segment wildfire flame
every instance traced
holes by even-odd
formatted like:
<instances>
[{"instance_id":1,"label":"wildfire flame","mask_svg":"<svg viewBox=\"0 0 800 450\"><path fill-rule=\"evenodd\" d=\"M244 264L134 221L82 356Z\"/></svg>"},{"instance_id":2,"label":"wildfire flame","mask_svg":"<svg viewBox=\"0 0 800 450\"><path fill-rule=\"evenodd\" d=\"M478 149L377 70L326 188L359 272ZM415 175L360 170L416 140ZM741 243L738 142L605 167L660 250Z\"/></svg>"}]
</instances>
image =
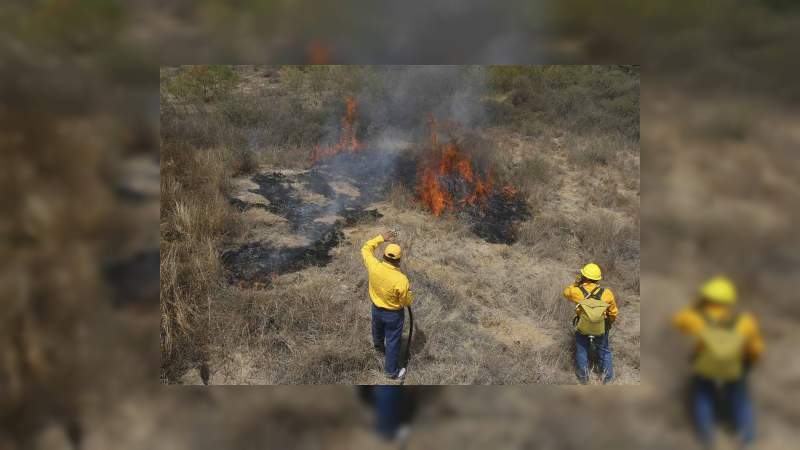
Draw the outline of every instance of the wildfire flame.
<instances>
[{"instance_id":1,"label":"wildfire flame","mask_svg":"<svg viewBox=\"0 0 800 450\"><path fill-rule=\"evenodd\" d=\"M306 49L307 59L310 64L319 65L330 64L331 57L329 48L320 40L314 40L309 43Z\"/></svg>"},{"instance_id":2,"label":"wildfire flame","mask_svg":"<svg viewBox=\"0 0 800 450\"><path fill-rule=\"evenodd\" d=\"M356 128L355 123L357 116L357 101L353 98L348 98L345 100L346 112L341 121L339 141L335 144L331 146L324 147L317 145L312 152L309 159L312 163L317 161L346 151L353 152L359 151L362 147L356 136Z\"/></svg>"},{"instance_id":3,"label":"wildfire flame","mask_svg":"<svg viewBox=\"0 0 800 450\"><path fill-rule=\"evenodd\" d=\"M431 130L430 136L431 152L431 157L421 169L421 175L418 187L420 200L434 215L439 216L446 210L452 210L465 205L478 205L483 208L494 189L494 184L490 170L482 176L468 155L460 150L457 144L452 140L443 145L439 143L436 120L432 117L429 122ZM516 195L515 188L506 187L504 191L508 190Z\"/></svg>"}]
</instances>

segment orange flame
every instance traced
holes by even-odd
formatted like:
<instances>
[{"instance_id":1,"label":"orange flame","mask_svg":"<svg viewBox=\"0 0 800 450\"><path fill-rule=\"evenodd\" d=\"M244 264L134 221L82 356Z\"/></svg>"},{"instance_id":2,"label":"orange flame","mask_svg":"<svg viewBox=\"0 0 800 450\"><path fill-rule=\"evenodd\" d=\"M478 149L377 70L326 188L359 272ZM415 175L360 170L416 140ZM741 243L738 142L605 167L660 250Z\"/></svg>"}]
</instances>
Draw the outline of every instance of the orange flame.
<instances>
[{"instance_id":1,"label":"orange flame","mask_svg":"<svg viewBox=\"0 0 800 450\"><path fill-rule=\"evenodd\" d=\"M331 60L330 51L328 47L320 40L313 40L306 46L307 61L311 64L318 65L329 64Z\"/></svg>"},{"instance_id":2,"label":"orange flame","mask_svg":"<svg viewBox=\"0 0 800 450\"><path fill-rule=\"evenodd\" d=\"M346 112L341 121L339 141L334 145L326 147L316 146L312 152L309 159L312 163L317 161L346 151L355 152L360 150L363 146L358 140L356 136L357 127L354 125L357 117L357 101L353 98L348 98L345 100Z\"/></svg>"},{"instance_id":3,"label":"orange flame","mask_svg":"<svg viewBox=\"0 0 800 450\"><path fill-rule=\"evenodd\" d=\"M478 179L475 184L474 192L466 198L466 202L471 205L473 205L477 202L480 201L484 202L492 191L493 189L493 183L491 173L487 172L486 178L484 180Z\"/></svg>"},{"instance_id":4,"label":"orange flame","mask_svg":"<svg viewBox=\"0 0 800 450\"><path fill-rule=\"evenodd\" d=\"M431 131L430 135L431 151L431 156L427 162L427 166L422 168L422 174L418 187L420 201L435 215L439 216L446 210L453 210L457 204L480 205L484 207L487 199L493 191L493 184L491 173L487 172L485 177L481 177L469 156L460 150L457 144L452 140L444 145L439 143L436 120L432 115L429 121ZM450 192L447 187L453 185L458 185L466 188L469 193L460 193L461 198L457 202L454 196L459 194ZM446 186L441 183L445 180L453 181Z\"/></svg>"},{"instance_id":5,"label":"orange flame","mask_svg":"<svg viewBox=\"0 0 800 450\"><path fill-rule=\"evenodd\" d=\"M437 217L447 208L452 206L452 199L449 193L442 189L433 170L429 168L424 170L421 181L422 187L420 191L421 201L428 206Z\"/></svg>"}]
</instances>

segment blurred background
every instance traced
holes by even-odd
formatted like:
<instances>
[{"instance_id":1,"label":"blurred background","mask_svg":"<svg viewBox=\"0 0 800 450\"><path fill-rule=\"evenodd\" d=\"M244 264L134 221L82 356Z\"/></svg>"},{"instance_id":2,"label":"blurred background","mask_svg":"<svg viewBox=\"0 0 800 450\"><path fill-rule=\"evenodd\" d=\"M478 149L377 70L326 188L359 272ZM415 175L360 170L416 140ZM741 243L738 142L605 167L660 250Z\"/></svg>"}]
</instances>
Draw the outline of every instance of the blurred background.
<instances>
[{"instance_id":1,"label":"blurred background","mask_svg":"<svg viewBox=\"0 0 800 450\"><path fill-rule=\"evenodd\" d=\"M797 436L800 359L794 357L800 316L794 285L800 263L793 224L797 221L800 128L797 120L798 9L791 0L616 1L603 3L581 0L521 2L455 1L411 2L389 6L376 2L160 1L45 0L4 2L0 9L0 206L0 249L2 253L0 329L0 448L62 449L79 440L89 449L302 448L379 448L382 444L370 430L370 414L350 387L159 387L158 336L159 115L158 66L197 62L278 63L640 63L642 67L642 262L641 387L450 387L418 390L420 405L407 446L416 448L693 448L694 442L684 400L690 345L671 328L669 316L692 300L699 282L722 271L739 284L741 306L757 314L766 340L766 358L752 375L759 448L786 448Z\"/></svg>"}]
</instances>

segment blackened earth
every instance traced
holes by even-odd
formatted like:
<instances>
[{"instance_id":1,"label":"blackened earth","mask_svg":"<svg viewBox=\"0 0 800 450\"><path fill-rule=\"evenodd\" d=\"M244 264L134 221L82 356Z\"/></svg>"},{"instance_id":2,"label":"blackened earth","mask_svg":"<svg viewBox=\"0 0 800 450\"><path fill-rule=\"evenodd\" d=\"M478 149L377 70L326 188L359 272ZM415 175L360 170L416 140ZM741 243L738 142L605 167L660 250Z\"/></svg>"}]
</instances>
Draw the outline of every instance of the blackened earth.
<instances>
[{"instance_id":1,"label":"blackened earth","mask_svg":"<svg viewBox=\"0 0 800 450\"><path fill-rule=\"evenodd\" d=\"M407 180L406 185L417 185L417 162L411 155L404 153L388 156L367 149L362 152L337 155L317 163L311 170L290 176L279 172L255 174L251 179L259 186L250 191L270 200L268 204L251 204L233 198L230 203L239 209L262 208L287 220L293 232L307 238L310 245L283 247L263 242L248 243L223 254L222 259L229 282L245 286L269 286L276 275L298 271L310 266L325 266L331 261L331 250L343 240L342 228L373 221L383 216L378 212L365 206L385 199L393 183ZM516 242L518 222L530 218L530 213L524 201L517 196L508 196L497 190L481 201L462 210L463 214L472 224L472 231L487 242L510 244ZM345 182L356 189L358 194L354 196L335 191L331 183ZM312 192L324 198L323 202L311 202L302 194ZM334 222L317 220L331 216L338 217Z\"/></svg>"}]
</instances>

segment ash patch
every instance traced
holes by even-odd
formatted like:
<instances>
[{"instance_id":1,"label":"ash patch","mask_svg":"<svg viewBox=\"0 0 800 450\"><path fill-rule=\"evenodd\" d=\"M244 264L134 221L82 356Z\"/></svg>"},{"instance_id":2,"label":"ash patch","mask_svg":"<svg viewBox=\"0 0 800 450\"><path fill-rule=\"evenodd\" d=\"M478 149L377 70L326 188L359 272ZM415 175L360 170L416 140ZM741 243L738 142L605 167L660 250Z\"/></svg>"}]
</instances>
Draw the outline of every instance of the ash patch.
<instances>
[{"instance_id":1,"label":"ash patch","mask_svg":"<svg viewBox=\"0 0 800 450\"><path fill-rule=\"evenodd\" d=\"M476 235L491 243L501 243L509 245L515 243L518 239L518 226L519 222L530 219L531 213L526 203L518 195L510 196L495 191L488 199L484 206L472 208L470 213L473 223L471 228Z\"/></svg>"},{"instance_id":2,"label":"ash patch","mask_svg":"<svg viewBox=\"0 0 800 450\"><path fill-rule=\"evenodd\" d=\"M370 210L352 210L344 211L343 214L345 222L345 226L353 226L360 223L366 223L377 220L379 218L384 217L381 213L374 209Z\"/></svg>"},{"instance_id":3,"label":"ash patch","mask_svg":"<svg viewBox=\"0 0 800 450\"><path fill-rule=\"evenodd\" d=\"M230 199L231 204L242 211L257 207L285 219L292 236L301 237L312 244L283 246L273 242L250 242L224 254L222 259L229 282L243 286L269 286L276 275L298 271L310 266L325 266L331 261L330 251L343 240L342 228L378 220L382 215L375 209L366 209L367 205L384 200L392 183L416 181L418 175L417 162L411 154L399 153L391 155L366 149L356 153L342 153L318 162L311 170L300 172L272 172L258 173L249 179L247 191L256 198L267 199L266 203L247 203L247 196ZM531 216L526 205L517 195L510 196L496 190L487 197L465 209L464 217L472 222L472 229L475 234L489 242L511 244L517 240L517 224ZM466 187L453 184L449 188L467 195Z\"/></svg>"},{"instance_id":4,"label":"ash patch","mask_svg":"<svg viewBox=\"0 0 800 450\"><path fill-rule=\"evenodd\" d=\"M303 246L287 246L283 247L264 242L258 242L248 243L236 249L224 253L222 259L228 282L243 287L269 287L277 275L298 271L310 266L325 266L332 261L331 250L340 244L344 237L341 228L376 220L383 216L375 209L370 210L350 209L343 212L344 218L337 221L331 225L319 224L315 231L320 237L309 245Z\"/></svg>"},{"instance_id":5,"label":"ash patch","mask_svg":"<svg viewBox=\"0 0 800 450\"><path fill-rule=\"evenodd\" d=\"M272 213L288 219L293 231L304 234L314 240L329 229L319 223L326 217L335 216L345 218L347 223L363 212L367 205L384 199L388 188L393 181L405 179L413 180L415 175L415 163L410 157L398 154L389 156L367 149L361 152L336 155L319 162L309 171L288 175L278 172L256 174L251 180L259 186L249 191L268 199L269 205L249 205L237 199L230 201L238 208L261 207ZM343 185L352 189L342 189ZM310 193L316 197L310 199Z\"/></svg>"},{"instance_id":6,"label":"ash patch","mask_svg":"<svg viewBox=\"0 0 800 450\"><path fill-rule=\"evenodd\" d=\"M340 229L336 228L326 233L318 240L307 246L285 247L277 247L268 243L258 242L246 244L235 250L229 251L223 254L222 260L229 283L239 285L243 287L269 286L275 276L282 274L298 271L310 266L326 266L331 260L330 251L339 244L344 237Z\"/></svg>"},{"instance_id":7,"label":"ash patch","mask_svg":"<svg viewBox=\"0 0 800 450\"><path fill-rule=\"evenodd\" d=\"M243 212L249 209L256 208L262 208L266 210L268 209L266 205L260 204L255 204L244 201L238 198L232 198L228 200L230 205L231 205L239 211Z\"/></svg>"},{"instance_id":8,"label":"ash patch","mask_svg":"<svg viewBox=\"0 0 800 450\"><path fill-rule=\"evenodd\" d=\"M312 243L305 246L281 246L271 242L250 242L224 254L222 259L229 282L243 286L269 286L276 275L298 271L309 266L325 266L331 261L330 251L343 240L342 228L377 220L382 216L376 209L365 209L371 203L384 199L389 185L398 175L398 167L414 168L413 160L365 154L338 154L319 163L309 171L289 173L275 172L258 173L249 179L254 184L246 191L267 200L267 204L248 203L240 197L231 199L230 203L242 212L252 208L262 208L268 212L286 219L290 232Z\"/></svg>"},{"instance_id":9,"label":"ash patch","mask_svg":"<svg viewBox=\"0 0 800 450\"><path fill-rule=\"evenodd\" d=\"M334 209L332 203L341 203L347 200L338 197L319 173L309 172L290 177L279 172L259 173L251 179L258 184L258 188L250 191L268 199L270 203L264 207L267 211L286 218L292 226L293 230L302 232L307 225ZM309 191L322 197L325 201L310 201L308 196Z\"/></svg>"}]
</instances>

